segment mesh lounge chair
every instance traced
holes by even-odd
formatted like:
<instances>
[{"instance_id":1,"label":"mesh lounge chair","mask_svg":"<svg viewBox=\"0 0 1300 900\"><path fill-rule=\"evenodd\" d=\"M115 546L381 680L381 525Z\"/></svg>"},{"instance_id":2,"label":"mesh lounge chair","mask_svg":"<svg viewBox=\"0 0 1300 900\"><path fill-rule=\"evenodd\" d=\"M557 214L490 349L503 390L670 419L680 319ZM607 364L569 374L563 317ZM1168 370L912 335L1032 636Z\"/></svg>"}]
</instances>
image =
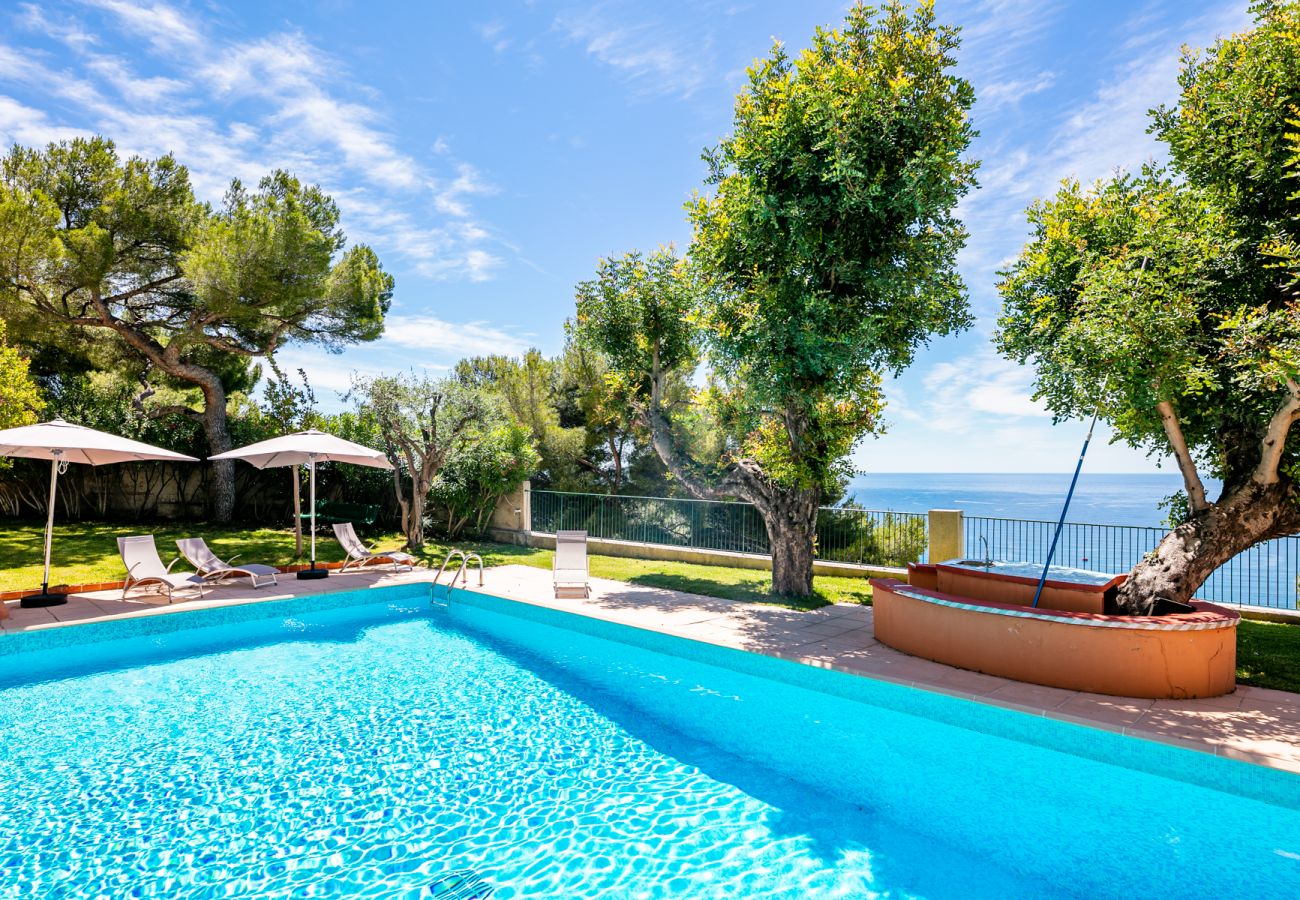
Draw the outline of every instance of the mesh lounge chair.
<instances>
[{"instance_id":1,"label":"mesh lounge chair","mask_svg":"<svg viewBox=\"0 0 1300 900\"><path fill-rule=\"evenodd\" d=\"M278 568L259 564L247 564L239 566L229 565L236 557L232 557L230 561L223 561L210 549L203 538L177 539L177 545L181 554L196 570L197 574L207 581L219 581L226 578L244 576L249 577L252 588L258 588L263 583L277 584Z\"/></svg>"},{"instance_id":2,"label":"mesh lounge chair","mask_svg":"<svg viewBox=\"0 0 1300 900\"><path fill-rule=\"evenodd\" d=\"M200 575L192 573L171 573L169 569L179 561L179 557L166 566L162 564L152 535L117 537L120 556L127 569L127 575L122 594L124 600L130 588L137 585L152 583L162 585L167 595L169 603L173 600L173 591L191 587L197 588L198 596L202 599L204 579Z\"/></svg>"},{"instance_id":3,"label":"mesh lounge chair","mask_svg":"<svg viewBox=\"0 0 1300 900\"><path fill-rule=\"evenodd\" d=\"M398 571L401 566L411 570L418 562L413 556L401 551L376 551L366 547L356 534L352 522L333 524L334 533L347 554L347 558L340 571L346 571L351 565L360 568L372 562L391 561L394 571Z\"/></svg>"},{"instance_id":4,"label":"mesh lounge chair","mask_svg":"<svg viewBox=\"0 0 1300 900\"><path fill-rule=\"evenodd\" d=\"M575 530L571 531L557 531L553 571L554 590L556 598L586 598L590 596L589 577L589 569L586 544L588 535L586 531Z\"/></svg>"}]
</instances>

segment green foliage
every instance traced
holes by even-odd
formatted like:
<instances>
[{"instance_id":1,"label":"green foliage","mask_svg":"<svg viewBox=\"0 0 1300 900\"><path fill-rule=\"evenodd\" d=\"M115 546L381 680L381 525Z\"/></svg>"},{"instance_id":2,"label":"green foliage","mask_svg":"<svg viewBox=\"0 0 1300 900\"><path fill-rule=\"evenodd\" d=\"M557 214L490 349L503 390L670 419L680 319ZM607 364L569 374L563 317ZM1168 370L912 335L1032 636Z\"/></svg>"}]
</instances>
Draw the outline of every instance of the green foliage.
<instances>
[{"instance_id":1,"label":"green foliage","mask_svg":"<svg viewBox=\"0 0 1300 900\"><path fill-rule=\"evenodd\" d=\"M596 279L581 282L576 288L577 309L576 320L579 337L602 352L607 359L607 378L614 390L630 397L650 397L653 373L693 370L698 358L699 330L694 320L702 287L695 270L668 247L647 256L637 251L599 261Z\"/></svg>"},{"instance_id":2,"label":"green foliage","mask_svg":"<svg viewBox=\"0 0 1300 900\"><path fill-rule=\"evenodd\" d=\"M903 567L922 558L928 546L927 524L923 518L887 512L878 520L863 513L856 503L848 502L832 509L821 509L818 519L818 558L833 561L884 566Z\"/></svg>"},{"instance_id":3,"label":"green foliage","mask_svg":"<svg viewBox=\"0 0 1300 900\"><path fill-rule=\"evenodd\" d=\"M1192 456L1231 488L1247 482L1261 461L1261 436L1290 394L1300 366L1300 301L1294 289L1300 271L1292 254L1300 227L1294 124L1300 96L1300 3L1258 3L1256 30L1224 39L1205 52L1185 51L1179 104L1154 111L1153 132L1170 146L1171 170L1148 167L1136 175L1122 174L1087 188L1067 181L1052 199L1036 203L1028 212L1033 237L998 285L1005 303L996 342L1009 358L1035 366L1038 394L1058 418L1089 415L1096 406L1126 443L1163 454L1175 451L1157 403L1170 403ZM1295 436L1285 437L1284 474L1299 460Z\"/></svg>"},{"instance_id":4,"label":"green foliage","mask_svg":"<svg viewBox=\"0 0 1300 900\"><path fill-rule=\"evenodd\" d=\"M0 429L12 428L35 423L45 404L38 387L30 376L28 359L6 342L7 333L4 321L0 319Z\"/></svg>"},{"instance_id":5,"label":"green foliage","mask_svg":"<svg viewBox=\"0 0 1300 900\"><path fill-rule=\"evenodd\" d=\"M86 374L64 376L51 384L48 394L50 415L78 424L189 455L202 456L202 428L193 418L166 401L182 399L169 390L160 391L161 409L147 410L139 401L137 386L126 378L114 373L95 372Z\"/></svg>"},{"instance_id":6,"label":"green foliage","mask_svg":"<svg viewBox=\"0 0 1300 900\"><path fill-rule=\"evenodd\" d=\"M729 375L742 370L754 404L785 405L806 387L852 398L861 388L861 369L906 367L919 343L970 324L955 258L967 235L952 210L974 183L975 163L962 157L974 135L968 113L975 96L968 82L952 74L958 30L935 24L932 2L922 2L912 15L902 3L890 2L879 10L855 4L841 30L817 30L811 47L792 60L778 43L767 59L749 69L749 87L737 100L734 133L706 156L717 194L699 198L690 206L696 233L692 254L722 283L709 314L710 333L722 371Z\"/></svg>"},{"instance_id":7,"label":"green foliage","mask_svg":"<svg viewBox=\"0 0 1300 900\"><path fill-rule=\"evenodd\" d=\"M513 423L524 429L540 455L533 474L538 486L571 488L580 483L578 472L584 464L584 431L581 424L567 426L561 423L558 406L559 378L557 361L545 358L537 349L530 349L521 359L498 355L461 360L456 366L455 377L466 385L496 398Z\"/></svg>"},{"instance_id":8,"label":"green foliage","mask_svg":"<svg viewBox=\"0 0 1300 900\"><path fill-rule=\"evenodd\" d=\"M431 497L446 513L446 535L455 539L467 530L479 536L484 532L499 499L517 489L537 467L541 458L533 447L529 431L515 424L511 423L481 433L476 440L465 444L451 454L434 480Z\"/></svg>"},{"instance_id":9,"label":"green foliage","mask_svg":"<svg viewBox=\"0 0 1300 900\"><path fill-rule=\"evenodd\" d=\"M296 371L301 384L296 383L280 369L273 357L269 362L274 376L267 381L264 391L264 408L266 413L275 423L281 435L318 427L323 419L316 411L316 399L305 371L301 368Z\"/></svg>"},{"instance_id":10,"label":"green foliage","mask_svg":"<svg viewBox=\"0 0 1300 900\"><path fill-rule=\"evenodd\" d=\"M356 402L359 421L373 422L379 443L395 468L392 477L408 545L415 548L423 546L427 524L425 510L435 479L449 459L478 439L501 415L496 399L480 386L455 378L434 379L411 372L393 376L355 377L347 398Z\"/></svg>"},{"instance_id":11,"label":"green foliage","mask_svg":"<svg viewBox=\"0 0 1300 900\"><path fill-rule=\"evenodd\" d=\"M222 209L203 217L178 262L198 309L215 320L206 333L218 337L213 346L259 355L292 340L321 343L332 349L347 343L375 340L381 333L394 282L382 269L373 250L363 245L346 249L337 206L319 187L305 186L286 172L278 171L261 180L256 191L249 192L236 180L227 192Z\"/></svg>"},{"instance_id":12,"label":"green foliage","mask_svg":"<svg viewBox=\"0 0 1300 900\"><path fill-rule=\"evenodd\" d=\"M55 143L40 151L16 146L0 162L0 310L27 342L62 344L87 361L133 356L143 379L155 375L198 388L208 449L219 452L232 446L226 420L227 394L251 389L257 372L249 363L292 341L318 343L330 349L379 337L394 283L367 246L346 247L336 204L317 187L305 186L285 172L273 172L250 191L234 181L219 210L195 200L186 169L172 157L121 160L111 142L99 137ZM212 497L217 519L229 519L235 502L233 464L215 464Z\"/></svg>"},{"instance_id":13,"label":"green foliage","mask_svg":"<svg viewBox=\"0 0 1300 900\"><path fill-rule=\"evenodd\" d=\"M609 358L611 381L653 411L655 374L693 368L702 351L711 379L699 400L728 439L718 460L724 467L743 458L758 467L768 484L834 495L848 473L847 456L859 439L880 428L881 371L902 369L931 335L949 333L969 325L964 288L956 271L956 255L967 235L952 211L973 184L975 164L963 156L974 134L967 114L975 96L969 84L952 73L957 30L934 23L932 3L922 2L913 13L895 1L879 10L857 3L840 30L817 30L812 47L793 59L779 46L749 70L749 85L736 101L734 133L706 155L715 192L687 205L695 229L689 265L665 250L646 258L637 252L602 262L596 279L578 286L577 330Z\"/></svg>"}]
</instances>

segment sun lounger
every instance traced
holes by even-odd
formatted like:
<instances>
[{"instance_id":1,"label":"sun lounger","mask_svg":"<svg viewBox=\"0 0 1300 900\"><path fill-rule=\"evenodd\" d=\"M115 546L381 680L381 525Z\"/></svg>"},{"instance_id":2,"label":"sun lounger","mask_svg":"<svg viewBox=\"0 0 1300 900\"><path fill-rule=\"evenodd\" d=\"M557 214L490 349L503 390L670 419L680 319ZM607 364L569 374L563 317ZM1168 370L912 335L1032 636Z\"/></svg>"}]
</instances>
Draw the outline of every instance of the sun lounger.
<instances>
[{"instance_id":1,"label":"sun lounger","mask_svg":"<svg viewBox=\"0 0 1300 900\"><path fill-rule=\"evenodd\" d=\"M263 583L277 584L278 568L260 564L247 564L236 566L229 564L238 557L232 557L230 561L223 561L210 549L203 538L177 539L177 545L181 554L196 570L197 574L207 581L219 581L227 578L245 576L249 578L252 587L257 588Z\"/></svg>"},{"instance_id":2,"label":"sun lounger","mask_svg":"<svg viewBox=\"0 0 1300 900\"><path fill-rule=\"evenodd\" d=\"M373 562L391 561L395 572L401 567L412 569L418 562L415 557L401 551L375 551L365 546L356 534L352 523L334 523L333 529L336 536L348 556L340 571L345 571L352 566L359 568Z\"/></svg>"},{"instance_id":3,"label":"sun lounger","mask_svg":"<svg viewBox=\"0 0 1300 900\"><path fill-rule=\"evenodd\" d=\"M153 535L117 537L119 552L127 570L127 576L123 589L123 600L131 587L143 584L159 584L164 588L170 604L174 591L192 587L197 589L199 597L203 597L204 580L200 575L192 573L170 573L171 566L179 561L179 557L166 566L160 561Z\"/></svg>"},{"instance_id":4,"label":"sun lounger","mask_svg":"<svg viewBox=\"0 0 1300 900\"><path fill-rule=\"evenodd\" d=\"M589 569L587 554L587 531L571 530L573 531L557 531L553 570L555 598L586 598L590 596Z\"/></svg>"}]
</instances>

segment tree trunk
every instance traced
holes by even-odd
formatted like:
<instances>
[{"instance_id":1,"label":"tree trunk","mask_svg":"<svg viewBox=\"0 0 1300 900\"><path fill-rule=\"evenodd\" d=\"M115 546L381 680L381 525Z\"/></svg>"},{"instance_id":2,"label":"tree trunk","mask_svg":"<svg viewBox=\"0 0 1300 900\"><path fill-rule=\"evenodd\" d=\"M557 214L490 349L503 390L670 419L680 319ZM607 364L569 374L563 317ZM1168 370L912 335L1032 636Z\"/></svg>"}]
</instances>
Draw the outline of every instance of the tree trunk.
<instances>
[{"instance_id":1,"label":"tree trunk","mask_svg":"<svg viewBox=\"0 0 1300 900\"><path fill-rule=\"evenodd\" d=\"M1134 567L1116 597L1116 612L1129 615L1151 615L1160 599L1187 603L1218 568L1238 554L1263 541L1300 530L1300 508L1297 504L1294 489L1286 482L1261 486L1253 481L1226 492L1219 500L1166 535L1156 549Z\"/></svg>"},{"instance_id":2,"label":"tree trunk","mask_svg":"<svg viewBox=\"0 0 1300 900\"><path fill-rule=\"evenodd\" d=\"M292 502L295 533L295 558L301 558L303 551L303 542L301 510L301 488L299 474L299 465L295 464L290 467L292 483Z\"/></svg>"},{"instance_id":3,"label":"tree trunk","mask_svg":"<svg viewBox=\"0 0 1300 900\"><path fill-rule=\"evenodd\" d=\"M406 517L405 530L408 548L414 552L421 550L424 544L424 525L423 521L427 492L422 494L417 485L413 483L409 507L409 513Z\"/></svg>"},{"instance_id":4,"label":"tree trunk","mask_svg":"<svg viewBox=\"0 0 1300 900\"><path fill-rule=\"evenodd\" d=\"M814 540L820 492L815 490L788 490L774 489L763 511L772 557L772 593L789 597L808 597L813 591Z\"/></svg>"},{"instance_id":5,"label":"tree trunk","mask_svg":"<svg viewBox=\"0 0 1300 900\"><path fill-rule=\"evenodd\" d=\"M225 390L218 377L209 371L206 379L196 380L203 393L205 406L202 420L211 456L233 449L228 426ZM235 498L234 462L229 460L212 462L213 472L212 496L214 521L229 522L233 517Z\"/></svg>"}]
</instances>

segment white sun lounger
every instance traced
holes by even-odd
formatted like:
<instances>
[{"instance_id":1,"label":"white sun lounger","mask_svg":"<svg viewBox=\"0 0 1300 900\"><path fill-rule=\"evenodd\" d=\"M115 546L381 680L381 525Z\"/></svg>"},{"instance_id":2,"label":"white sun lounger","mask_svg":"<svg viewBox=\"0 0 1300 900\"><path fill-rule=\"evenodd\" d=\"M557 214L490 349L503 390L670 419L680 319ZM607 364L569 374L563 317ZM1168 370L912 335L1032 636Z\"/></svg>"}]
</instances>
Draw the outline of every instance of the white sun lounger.
<instances>
[{"instance_id":1,"label":"white sun lounger","mask_svg":"<svg viewBox=\"0 0 1300 900\"><path fill-rule=\"evenodd\" d=\"M412 569L419 561L410 554L400 551L376 551L366 547L356 534L352 523L337 523L333 525L334 534L348 555L340 571L346 571L350 566L363 567L372 562L391 561L395 572L401 567Z\"/></svg>"},{"instance_id":2,"label":"white sun lounger","mask_svg":"<svg viewBox=\"0 0 1300 900\"><path fill-rule=\"evenodd\" d=\"M244 576L249 577L252 588L258 588L263 583L276 584L279 573L277 568L260 564L247 564L236 566L229 564L238 557L232 557L230 561L223 561L210 549L203 538L177 539L177 545L181 554L196 570L198 575L208 581L217 581L227 578Z\"/></svg>"},{"instance_id":3,"label":"white sun lounger","mask_svg":"<svg viewBox=\"0 0 1300 900\"><path fill-rule=\"evenodd\" d=\"M556 532L556 547L553 566L553 577L555 598L586 598L590 596L589 569L587 554L587 531L570 530Z\"/></svg>"},{"instance_id":4,"label":"white sun lounger","mask_svg":"<svg viewBox=\"0 0 1300 900\"><path fill-rule=\"evenodd\" d=\"M179 556L165 567L161 561L152 535L117 537L120 556L127 569L127 576L123 589L123 600L131 587L150 583L162 585L167 595L169 603L173 601L173 591L191 587L197 588L198 596L202 599L204 579L200 575L192 573L170 573L171 566L179 561Z\"/></svg>"}]
</instances>

